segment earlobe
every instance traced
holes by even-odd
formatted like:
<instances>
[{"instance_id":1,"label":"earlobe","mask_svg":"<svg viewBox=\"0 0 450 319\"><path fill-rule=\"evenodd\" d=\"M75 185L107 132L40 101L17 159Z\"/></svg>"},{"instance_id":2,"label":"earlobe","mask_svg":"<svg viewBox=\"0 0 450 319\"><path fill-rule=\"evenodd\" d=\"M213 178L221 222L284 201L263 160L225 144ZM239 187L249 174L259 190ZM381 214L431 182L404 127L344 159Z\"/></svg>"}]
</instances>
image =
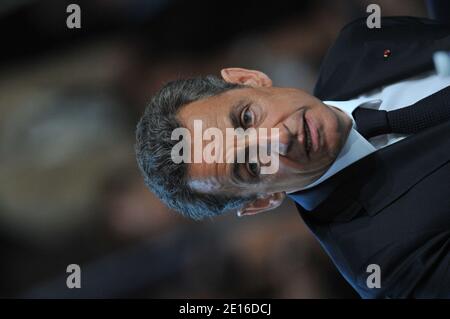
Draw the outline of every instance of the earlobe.
<instances>
[{"instance_id":1,"label":"earlobe","mask_svg":"<svg viewBox=\"0 0 450 319\"><path fill-rule=\"evenodd\" d=\"M259 197L253 201L247 204L238 210L237 214L239 217L248 215L252 215L267 211L272 210L280 206L283 202L286 196L286 192L278 192L280 193L275 193L264 195Z\"/></svg>"},{"instance_id":2,"label":"earlobe","mask_svg":"<svg viewBox=\"0 0 450 319\"><path fill-rule=\"evenodd\" d=\"M260 71L255 70L251 70L240 68L226 68L221 70L221 75L223 79L227 82L232 83L246 85L252 87L272 87L272 81L267 75Z\"/></svg>"}]
</instances>

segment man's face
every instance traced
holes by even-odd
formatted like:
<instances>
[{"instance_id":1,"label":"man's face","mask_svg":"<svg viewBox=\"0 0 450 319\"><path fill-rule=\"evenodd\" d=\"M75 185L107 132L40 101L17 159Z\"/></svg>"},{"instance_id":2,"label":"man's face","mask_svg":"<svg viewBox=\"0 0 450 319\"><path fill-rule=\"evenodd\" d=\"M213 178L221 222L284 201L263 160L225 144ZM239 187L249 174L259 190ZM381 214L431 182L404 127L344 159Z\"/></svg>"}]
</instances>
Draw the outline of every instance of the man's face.
<instances>
[{"instance_id":1,"label":"man's face","mask_svg":"<svg viewBox=\"0 0 450 319\"><path fill-rule=\"evenodd\" d=\"M218 95L190 103L182 108L177 115L179 122L194 135L194 120L202 120L203 130L210 128L219 128L225 137L226 128L267 128L269 133L271 128L278 128L278 136L271 135L268 139L277 137L281 146L279 154L279 169L273 174L260 174L260 165L247 163L187 163L190 186L201 192L228 194L236 196L249 195L262 195L282 192L288 193L308 185L320 177L329 167L336 158L346 139L351 125L350 119L342 112L323 103L313 96L299 89L273 87L269 85L254 85L250 87L231 90ZM249 143L262 143L261 139ZM203 147L209 142L205 140Z\"/></svg>"}]
</instances>

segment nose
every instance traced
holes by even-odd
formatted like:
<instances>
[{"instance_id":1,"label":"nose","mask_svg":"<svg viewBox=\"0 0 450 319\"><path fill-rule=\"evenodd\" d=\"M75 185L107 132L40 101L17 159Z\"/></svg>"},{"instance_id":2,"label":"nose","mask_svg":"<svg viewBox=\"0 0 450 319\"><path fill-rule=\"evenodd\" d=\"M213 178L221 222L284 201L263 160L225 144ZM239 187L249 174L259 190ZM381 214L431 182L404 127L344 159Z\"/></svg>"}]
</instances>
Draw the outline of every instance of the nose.
<instances>
[{"instance_id":1,"label":"nose","mask_svg":"<svg viewBox=\"0 0 450 319\"><path fill-rule=\"evenodd\" d=\"M277 151L279 155L283 156L287 156L288 153L292 143L292 135L290 131L287 126L283 123L280 123L282 124L276 126L274 131L273 129L270 136L270 140L271 146L273 142L274 143L278 145L278 152L275 148L274 151Z\"/></svg>"},{"instance_id":2,"label":"nose","mask_svg":"<svg viewBox=\"0 0 450 319\"><path fill-rule=\"evenodd\" d=\"M277 138L279 146L279 154L283 156L287 156L290 151L292 147L293 142L296 135L294 132L296 132L296 128L298 123L295 123L297 117L292 115L291 115L276 125L277 132L272 137L272 139Z\"/></svg>"},{"instance_id":3,"label":"nose","mask_svg":"<svg viewBox=\"0 0 450 319\"><path fill-rule=\"evenodd\" d=\"M261 147L269 149L272 151L277 153L282 156L287 156L292 144L292 139L293 135L290 130L285 123L281 123L276 126L272 128L267 129L263 129L259 128L258 131L257 138L252 140L251 140L249 144L257 143Z\"/></svg>"}]
</instances>

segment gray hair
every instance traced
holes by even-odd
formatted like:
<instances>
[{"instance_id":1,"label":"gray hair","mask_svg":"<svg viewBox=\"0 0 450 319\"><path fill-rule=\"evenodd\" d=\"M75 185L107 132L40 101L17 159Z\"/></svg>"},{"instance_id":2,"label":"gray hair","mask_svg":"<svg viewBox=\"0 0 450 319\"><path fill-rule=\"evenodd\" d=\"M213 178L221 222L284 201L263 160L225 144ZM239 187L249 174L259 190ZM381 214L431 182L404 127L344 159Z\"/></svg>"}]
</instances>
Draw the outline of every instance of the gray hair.
<instances>
[{"instance_id":1,"label":"gray hair","mask_svg":"<svg viewBox=\"0 0 450 319\"><path fill-rule=\"evenodd\" d=\"M145 184L169 207L181 213L185 216L198 220L203 218L219 215L236 208L253 199L248 197L239 197L223 194L205 194L194 190L188 185L187 168L186 163L173 163L171 156L171 149L180 141L171 139L171 135L174 129L182 126L176 118L177 113L183 106L195 101L222 93L229 90L246 87L242 85L229 83L215 76L210 76L176 80L168 83L158 92L154 95L137 125L135 150L138 165L144 177Z\"/></svg>"}]
</instances>

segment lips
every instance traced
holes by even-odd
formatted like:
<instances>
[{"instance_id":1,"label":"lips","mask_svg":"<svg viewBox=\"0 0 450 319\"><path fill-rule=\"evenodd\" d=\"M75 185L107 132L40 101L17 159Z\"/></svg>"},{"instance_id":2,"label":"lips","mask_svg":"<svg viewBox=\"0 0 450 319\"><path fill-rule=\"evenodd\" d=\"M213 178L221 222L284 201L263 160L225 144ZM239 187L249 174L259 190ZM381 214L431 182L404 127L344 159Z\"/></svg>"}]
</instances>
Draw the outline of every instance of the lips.
<instances>
[{"instance_id":1,"label":"lips","mask_svg":"<svg viewBox=\"0 0 450 319\"><path fill-rule=\"evenodd\" d=\"M312 141L311 132L308 124L306 120L304 122L304 135L305 133L304 144L305 152L307 155L309 157L312 146Z\"/></svg>"},{"instance_id":2,"label":"lips","mask_svg":"<svg viewBox=\"0 0 450 319\"><path fill-rule=\"evenodd\" d=\"M309 129L311 143L311 147L313 152L318 152L321 148L321 141L320 132L317 125L317 121L313 118L306 116L305 115L306 122Z\"/></svg>"},{"instance_id":3,"label":"lips","mask_svg":"<svg viewBox=\"0 0 450 319\"><path fill-rule=\"evenodd\" d=\"M306 112L304 112L303 115L303 149L305 153L305 154L309 159L310 151L311 153L312 144L311 131L310 129L307 121L305 115Z\"/></svg>"},{"instance_id":4,"label":"lips","mask_svg":"<svg viewBox=\"0 0 450 319\"><path fill-rule=\"evenodd\" d=\"M304 123L304 146L305 151L308 157L313 153L318 152L321 148L321 140L320 133L318 129L317 123L314 118L312 118L305 112L304 116L303 114L304 119L303 123Z\"/></svg>"}]
</instances>

